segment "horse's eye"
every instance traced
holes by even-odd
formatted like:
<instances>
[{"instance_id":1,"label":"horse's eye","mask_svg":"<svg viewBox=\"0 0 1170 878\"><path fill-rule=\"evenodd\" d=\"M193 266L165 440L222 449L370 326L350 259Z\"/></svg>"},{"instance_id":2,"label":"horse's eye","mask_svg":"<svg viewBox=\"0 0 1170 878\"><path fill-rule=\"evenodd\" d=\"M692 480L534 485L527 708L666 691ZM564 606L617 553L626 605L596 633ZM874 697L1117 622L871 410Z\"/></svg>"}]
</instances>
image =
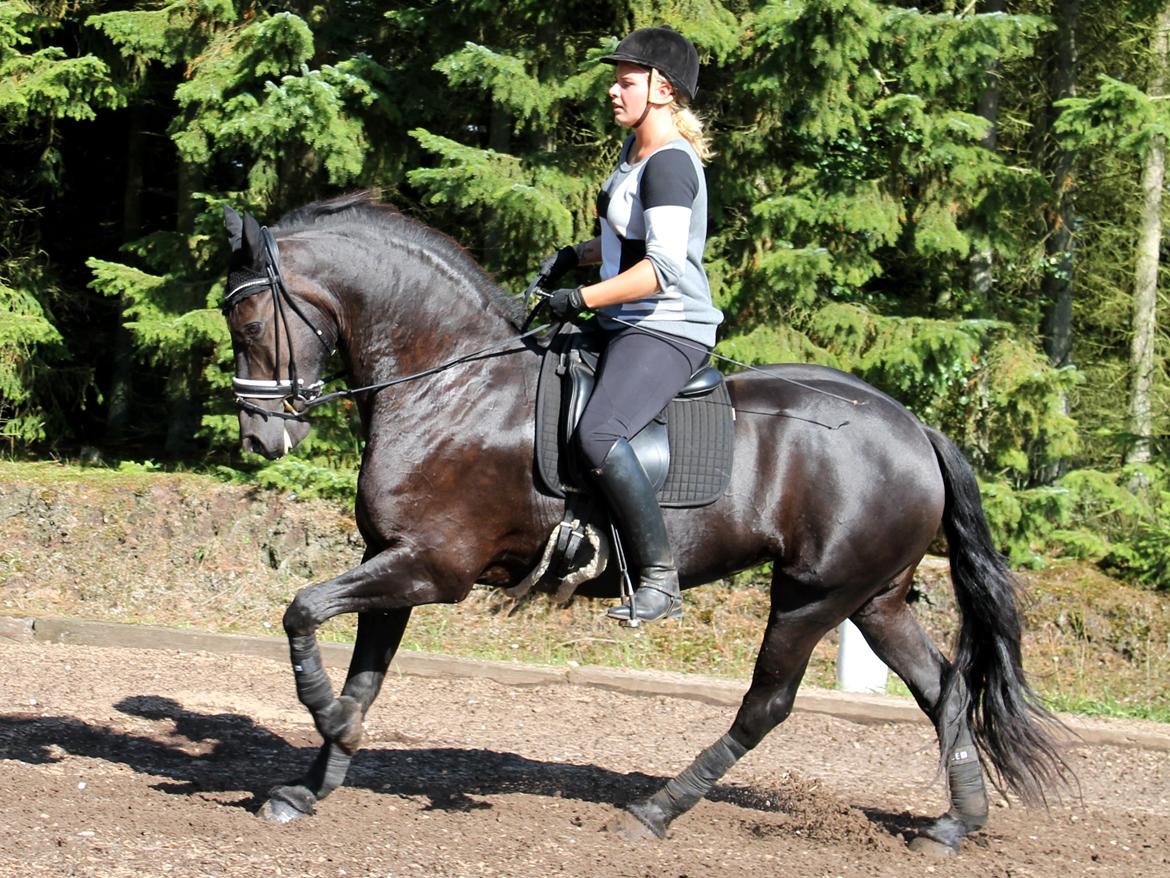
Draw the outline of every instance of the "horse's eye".
<instances>
[{"instance_id":1,"label":"horse's eye","mask_svg":"<svg viewBox=\"0 0 1170 878\"><path fill-rule=\"evenodd\" d=\"M259 336L262 329L262 322L257 321L247 323L243 327L243 333L245 337L251 340L256 338Z\"/></svg>"}]
</instances>

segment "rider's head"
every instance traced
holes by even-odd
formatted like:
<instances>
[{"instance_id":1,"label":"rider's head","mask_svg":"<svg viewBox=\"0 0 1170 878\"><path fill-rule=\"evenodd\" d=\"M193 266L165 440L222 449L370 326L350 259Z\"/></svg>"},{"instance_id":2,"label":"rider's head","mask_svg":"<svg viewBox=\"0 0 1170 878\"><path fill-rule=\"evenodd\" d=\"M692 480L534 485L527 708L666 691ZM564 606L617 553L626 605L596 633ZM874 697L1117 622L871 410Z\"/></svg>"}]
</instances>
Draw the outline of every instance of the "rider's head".
<instances>
[{"instance_id":1,"label":"rider's head","mask_svg":"<svg viewBox=\"0 0 1170 878\"><path fill-rule=\"evenodd\" d=\"M623 39L612 53L601 60L612 64L629 63L650 71L657 71L669 82L673 90L675 99L681 105L687 105L694 99L698 86L699 60L695 47L687 38L669 27L657 26L635 30Z\"/></svg>"}]
</instances>

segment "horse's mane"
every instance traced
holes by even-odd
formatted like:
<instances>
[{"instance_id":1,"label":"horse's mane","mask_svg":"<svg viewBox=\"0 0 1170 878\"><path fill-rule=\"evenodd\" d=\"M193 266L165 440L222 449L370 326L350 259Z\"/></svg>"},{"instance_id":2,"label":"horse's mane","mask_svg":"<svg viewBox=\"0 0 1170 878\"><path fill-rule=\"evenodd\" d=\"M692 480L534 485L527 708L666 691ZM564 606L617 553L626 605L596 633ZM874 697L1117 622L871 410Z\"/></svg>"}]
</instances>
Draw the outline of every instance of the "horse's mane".
<instances>
[{"instance_id":1,"label":"horse's mane","mask_svg":"<svg viewBox=\"0 0 1170 878\"><path fill-rule=\"evenodd\" d=\"M375 193L363 190L315 202L293 209L282 216L274 229L286 234L312 229L328 229L349 223L358 223L365 231L376 230L385 234L388 248L395 242L404 243L423 252L457 276L493 304L517 327L524 318L523 305L498 284L461 245L445 234L403 213L393 205L382 202Z\"/></svg>"}]
</instances>

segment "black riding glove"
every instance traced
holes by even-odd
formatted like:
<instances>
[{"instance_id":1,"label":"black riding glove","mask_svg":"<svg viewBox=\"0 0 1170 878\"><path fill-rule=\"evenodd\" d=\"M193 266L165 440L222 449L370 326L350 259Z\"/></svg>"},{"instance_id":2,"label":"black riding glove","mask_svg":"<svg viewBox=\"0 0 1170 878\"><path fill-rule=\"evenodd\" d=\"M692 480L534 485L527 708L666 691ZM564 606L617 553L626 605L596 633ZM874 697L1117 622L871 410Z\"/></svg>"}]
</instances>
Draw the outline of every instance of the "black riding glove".
<instances>
[{"instance_id":1,"label":"black riding glove","mask_svg":"<svg viewBox=\"0 0 1170 878\"><path fill-rule=\"evenodd\" d=\"M579 254L574 246L566 246L547 256L539 265L538 274L542 279L544 287L554 287L559 283L563 276L579 265Z\"/></svg>"},{"instance_id":2,"label":"black riding glove","mask_svg":"<svg viewBox=\"0 0 1170 878\"><path fill-rule=\"evenodd\" d=\"M551 293L547 301L550 312L557 319L563 321L573 320L582 311L587 309L581 293L580 288L560 288Z\"/></svg>"}]
</instances>

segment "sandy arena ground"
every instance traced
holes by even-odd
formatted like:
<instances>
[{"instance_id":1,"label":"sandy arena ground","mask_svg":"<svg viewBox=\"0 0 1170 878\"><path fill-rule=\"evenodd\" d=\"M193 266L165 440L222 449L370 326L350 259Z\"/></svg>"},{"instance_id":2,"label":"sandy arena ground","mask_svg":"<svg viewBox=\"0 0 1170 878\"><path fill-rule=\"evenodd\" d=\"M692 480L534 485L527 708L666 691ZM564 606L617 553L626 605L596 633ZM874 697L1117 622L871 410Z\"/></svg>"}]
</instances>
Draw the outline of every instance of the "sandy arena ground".
<instances>
[{"instance_id":1,"label":"sandy arena ground","mask_svg":"<svg viewBox=\"0 0 1170 878\"><path fill-rule=\"evenodd\" d=\"M254 815L266 788L299 772L314 755L319 738L295 698L289 670L279 661L208 654L0 642L0 876L378 876L717 876L1039 876L1043 878L1166 876L1170 871L1170 752L1082 744L1067 751L1081 781L1081 799L1056 803L1049 812L1010 806L997 797L988 829L968 839L959 857L941 860L907 850L902 835L946 808L936 779L933 731L923 723L860 724L799 711L732 770L710 797L677 822L665 842L633 845L602 831L615 806L653 790L726 729L733 715L725 708L663 697L640 697L578 687L508 687L482 680L391 678L369 717L366 747L356 759L347 784L322 803L316 816L284 827L266 824Z\"/></svg>"}]
</instances>

